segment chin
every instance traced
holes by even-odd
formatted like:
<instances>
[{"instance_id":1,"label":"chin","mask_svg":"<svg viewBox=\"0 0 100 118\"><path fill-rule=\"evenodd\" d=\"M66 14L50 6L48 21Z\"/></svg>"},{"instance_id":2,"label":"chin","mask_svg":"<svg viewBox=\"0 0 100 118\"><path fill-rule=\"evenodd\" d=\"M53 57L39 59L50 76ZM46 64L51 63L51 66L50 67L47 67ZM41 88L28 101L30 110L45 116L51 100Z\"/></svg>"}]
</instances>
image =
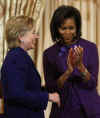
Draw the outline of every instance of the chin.
<instances>
[{"instance_id":1,"label":"chin","mask_svg":"<svg viewBox=\"0 0 100 118\"><path fill-rule=\"evenodd\" d=\"M71 40L65 40L65 43L71 43Z\"/></svg>"},{"instance_id":2,"label":"chin","mask_svg":"<svg viewBox=\"0 0 100 118\"><path fill-rule=\"evenodd\" d=\"M29 48L26 50L31 50L35 48L33 47Z\"/></svg>"},{"instance_id":3,"label":"chin","mask_svg":"<svg viewBox=\"0 0 100 118\"><path fill-rule=\"evenodd\" d=\"M33 45L32 48L36 48L36 45Z\"/></svg>"},{"instance_id":4,"label":"chin","mask_svg":"<svg viewBox=\"0 0 100 118\"><path fill-rule=\"evenodd\" d=\"M36 47L37 46L33 44L32 47L32 49L35 49Z\"/></svg>"}]
</instances>

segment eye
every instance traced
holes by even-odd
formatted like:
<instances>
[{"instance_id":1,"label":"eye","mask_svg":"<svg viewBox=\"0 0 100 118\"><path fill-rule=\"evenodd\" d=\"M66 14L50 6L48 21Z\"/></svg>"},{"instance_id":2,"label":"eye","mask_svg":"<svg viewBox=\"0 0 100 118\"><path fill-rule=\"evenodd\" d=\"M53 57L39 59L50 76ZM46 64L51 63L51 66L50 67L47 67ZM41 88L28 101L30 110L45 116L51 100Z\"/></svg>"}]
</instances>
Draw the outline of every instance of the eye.
<instances>
[{"instance_id":1,"label":"eye","mask_svg":"<svg viewBox=\"0 0 100 118\"><path fill-rule=\"evenodd\" d=\"M68 27L61 27L62 30L68 30L66 29L72 30L76 28L74 26L70 26Z\"/></svg>"},{"instance_id":2,"label":"eye","mask_svg":"<svg viewBox=\"0 0 100 118\"><path fill-rule=\"evenodd\" d=\"M32 34L36 34L35 30Z\"/></svg>"},{"instance_id":3,"label":"eye","mask_svg":"<svg viewBox=\"0 0 100 118\"><path fill-rule=\"evenodd\" d=\"M72 30L75 28L72 26L70 26L69 29Z\"/></svg>"},{"instance_id":4,"label":"eye","mask_svg":"<svg viewBox=\"0 0 100 118\"><path fill-rule=\"evenodd\" d=\"M67 29L67 27L63 27L60 29L65 30Z\"/></svg>"}]
</instances>

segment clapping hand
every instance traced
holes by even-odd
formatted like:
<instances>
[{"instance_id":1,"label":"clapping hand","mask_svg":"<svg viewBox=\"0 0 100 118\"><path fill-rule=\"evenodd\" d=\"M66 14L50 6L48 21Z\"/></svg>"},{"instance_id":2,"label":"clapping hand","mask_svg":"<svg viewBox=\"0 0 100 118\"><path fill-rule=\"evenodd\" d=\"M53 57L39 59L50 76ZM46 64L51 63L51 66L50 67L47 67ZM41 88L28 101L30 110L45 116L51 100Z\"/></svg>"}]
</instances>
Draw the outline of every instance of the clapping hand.
<instances>
[{"instance_id":1,"label":"clapping hand","mask_svg":"<svg viewBox=\"0 0 100 118\"><path fill-rule=\"evenodd\" d=\"M74 48L74 52L73 53L75 62L74 62L76 67L78 67L83 64L83 48L80 46L75 46Z\"/></svg>"},{"instance_id":2,"label":"clapping hand","mask_svg":"<svg viewBox=\"0 0 100 118\"><path fill-rule=\"evenodd\" d=\"M83 63L83 48L80 46L75 46L75 47L70 49L69 52L67 61L68 69L72 71L74 71L72 70L76 67L79 68Z\"/></svg>"},{"instance_id":3,"label":"clapping hand","mask_svg":"<svg viewBox=\"0 0 100 118\"><path fill-rule=\"evenodd\" d=\"M69 51L68 57L67 61L68 71L72 72L74 67L73 56L73 50L72 47Z\"/></svg>"}]
</instances>

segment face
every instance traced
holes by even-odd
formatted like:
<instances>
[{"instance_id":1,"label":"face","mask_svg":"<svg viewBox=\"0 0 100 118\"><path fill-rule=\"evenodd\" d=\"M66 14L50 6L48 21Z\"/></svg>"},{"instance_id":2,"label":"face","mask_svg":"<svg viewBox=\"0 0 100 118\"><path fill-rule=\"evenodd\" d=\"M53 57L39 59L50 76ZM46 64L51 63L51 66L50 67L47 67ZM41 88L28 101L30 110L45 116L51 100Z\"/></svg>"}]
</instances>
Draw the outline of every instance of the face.
<instances>
[{"instance_id":1,"label":"face","mask_svg":"<svg viewBox=\"0 0 100 118\"><path fill-rule=\"evenodd\" d=\"M68 18L67 20L66 18L64 22L58 30L62 38L66 44L71 44L73 41L73 37L76 36L76 26L75 22L73 18Z\"/></svg>"},{"instance_id":2,"label":"face","mask_svg":"<svg viewBox=\"0 0 100 118\"><path fill-rule=\"evenodd\" d=\"M20 37L21 45L21 47L25 50L27 50L34 49L36 45L36 40L40 38L39 37L35 32L35 31L34 27L31 31L27 31L24 36Z\"/></svg>"}]
</instances>

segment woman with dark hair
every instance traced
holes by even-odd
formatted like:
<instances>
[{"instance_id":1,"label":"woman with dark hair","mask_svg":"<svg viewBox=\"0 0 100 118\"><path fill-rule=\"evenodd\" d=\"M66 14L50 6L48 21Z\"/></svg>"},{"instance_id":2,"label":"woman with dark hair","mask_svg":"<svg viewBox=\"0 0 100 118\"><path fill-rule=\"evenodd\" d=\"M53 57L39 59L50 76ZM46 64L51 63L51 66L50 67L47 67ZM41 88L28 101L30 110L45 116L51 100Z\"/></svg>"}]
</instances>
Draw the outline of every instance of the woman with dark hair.
<instances>
[{"instance_id":1,"label":"woman with dark hair","mask_svg":"<svg viewBox=\"0 0 100 118\"><path fill-rule=\"evenodd\" d=\"M53 40L55 44L44 51L43 59L44 71L45 78L46 82L46 87L49 92L57 92L60 94L61 100L61 105L60 109L56 104L53 103L50 115L50 118L100 118L100 109L99 111L100 105L100 98L97 93L96 88L97 85L98 71L99 62L98 57L98 53L97 48L95 44L82 38L81 37L81 16L79 10L71 6L61 6L57 9L56 9L51 20L50 28L51 32L52 40Z\"/></svg>"}]
</instances>

